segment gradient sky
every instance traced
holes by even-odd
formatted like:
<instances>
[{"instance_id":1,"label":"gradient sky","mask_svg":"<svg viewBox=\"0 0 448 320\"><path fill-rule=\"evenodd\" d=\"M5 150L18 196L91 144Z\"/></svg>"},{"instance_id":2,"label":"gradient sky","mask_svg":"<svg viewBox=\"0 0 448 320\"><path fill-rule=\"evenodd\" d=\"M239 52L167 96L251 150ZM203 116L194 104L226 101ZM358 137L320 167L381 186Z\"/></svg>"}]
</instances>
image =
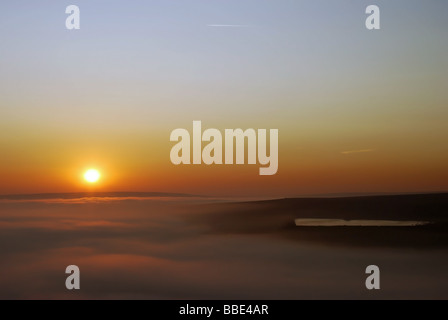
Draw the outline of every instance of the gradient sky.
<instances>
[{"instance_id":1,"label":"gradient sky","mask_svg":"<svg viewBox=\"0 0 448 320\"><path fill-rule=\"evenodd\" d=\"M448 191L448 36L448 1L322 1L221 0L217 1L42 1L19 1L0 3L0 193L63 192L92 190L82 182L82 173L89 167L99 168L104 177L94 190L159 191L222 195L288 196L323 193ZM192 129L192 120L201 120L204 128L279 128L279 170L275 176L258 176L258 165L230 166L173 166L170 161L170 132L177 128ZM65 28L65 7L71 4L79 5L81 12L81 30L71 32ZM381 31L368 31L365 27L365 8L372 3L381 8ZM233 24L240 27L216 27Z\"/></svg>"}]
</instances>

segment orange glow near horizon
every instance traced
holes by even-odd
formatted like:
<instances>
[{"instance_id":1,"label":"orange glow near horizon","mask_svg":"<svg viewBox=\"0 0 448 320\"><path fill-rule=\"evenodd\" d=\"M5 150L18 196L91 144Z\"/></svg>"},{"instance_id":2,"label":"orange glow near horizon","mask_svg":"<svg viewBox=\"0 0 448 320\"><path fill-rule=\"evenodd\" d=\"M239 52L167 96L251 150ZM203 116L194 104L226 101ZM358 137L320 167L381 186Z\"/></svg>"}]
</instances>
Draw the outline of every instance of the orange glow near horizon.
<instances>
[{"instance_id":1,"label":"orange glow near horizon","mask_svg":"<svg viewBox=\"0 0 448 320\"><path fill-rule=\"evenodd\" d=\"M258 165L233 165L228 166L210 165L172 165L169 160L170 143L166 141L166 135L159 134L161 142L152 140L152 135L128 137L125 142L115 139L113 144L106 140L94 147L72 147L68 150L61 141L60 147L40 153L42 159L29 166L22 156L9 147L10 152L6 152L7 157L0 160L3 164L0 168L0 194L40 193L98 191L105 192L121 191L166 192L219 196L267 196L272 197L335 193L376 192L427 192L448 190L447 177L446 156L443 150L431 150L431 144L425 150L433 155L424 157L410 151L404 143L398 151L379 141L372 147L373 151L344 153L341 151L369 149L360 146L338 148L318 141L313 144L302 143L300 149L290 150L291 143L287 140L280 140L279 153L279 172L272 176L258 176ZM100 175L100 179L91 184L84 176L89 169L96 169ZM48 145L42 142L41 149ZM14 161L5 162L9 158Z\"/></svg>"}]
</instances>

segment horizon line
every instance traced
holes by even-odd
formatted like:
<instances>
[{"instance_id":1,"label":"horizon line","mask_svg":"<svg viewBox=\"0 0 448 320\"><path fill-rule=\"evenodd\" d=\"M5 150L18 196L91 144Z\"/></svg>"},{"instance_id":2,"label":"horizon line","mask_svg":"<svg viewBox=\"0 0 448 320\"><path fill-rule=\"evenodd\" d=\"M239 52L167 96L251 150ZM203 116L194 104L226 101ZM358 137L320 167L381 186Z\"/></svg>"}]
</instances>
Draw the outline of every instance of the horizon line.
<instances>
[{"instance_id":1,"label":"horizon line","mask_svg":"<svg viewBox=\"0 0 448 320\"><path fill-rule=\"evenodd\" d=\"M0 200L16 200L39 199L51 199L56 196L64 196L63 199L89 198L114 196L115 197L139 197L143 198L148 197L180 197L191 198L195 197L208 198L265 198L265 200L284 199L290 199L299 198L303 199L310 198L343 198L362 197L395 196L428 195L448 194L448 191L402 192L357 192L335 193L310 194L282 196L229 196L207 195L190 194L186 193L170 192L138 191L80 191L78 192L58 192L28 193L0 194Z\"/></svg>"}]
</instances>

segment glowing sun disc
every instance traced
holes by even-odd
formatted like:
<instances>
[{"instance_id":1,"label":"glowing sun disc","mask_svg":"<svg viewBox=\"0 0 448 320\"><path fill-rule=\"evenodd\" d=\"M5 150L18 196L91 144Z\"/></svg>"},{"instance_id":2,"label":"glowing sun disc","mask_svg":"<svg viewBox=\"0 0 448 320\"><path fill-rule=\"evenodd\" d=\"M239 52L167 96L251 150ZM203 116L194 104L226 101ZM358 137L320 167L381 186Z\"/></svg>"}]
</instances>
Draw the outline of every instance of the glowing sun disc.
<instances>
[{"instance_id":1,"label":"glowing sun disc","mask_svg":"<svg viewBox=\"0 0 448 320\"><path fill-rule=\"evenodd\" d=\"M94 169L90 169L84 174L84 178L87 182L92 183L96 182L98 181L100 177L100 173L96 170Z\"/></svg>"}]
</instances>

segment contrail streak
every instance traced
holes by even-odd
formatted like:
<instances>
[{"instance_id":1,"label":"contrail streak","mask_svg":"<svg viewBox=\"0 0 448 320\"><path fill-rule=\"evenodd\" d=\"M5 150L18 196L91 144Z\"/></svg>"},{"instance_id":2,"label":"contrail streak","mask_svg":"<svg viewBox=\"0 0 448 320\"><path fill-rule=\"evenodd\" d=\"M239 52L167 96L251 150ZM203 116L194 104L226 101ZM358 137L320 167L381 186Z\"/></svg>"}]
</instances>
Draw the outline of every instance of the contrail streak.
<instances>
[{"instance_id":1,"label":"contrail streak","mask_svg":"<svg viewBox=\"0 0 448 320\"><path fill-rule=\"evenodd\" d=\"M239 28L250 27L249 25L245 25L229 24L210 24L206 26L211 27L230 27Z\"/></svg>"},{"instance_id":2,"label":"contrail streak","mask_svg":"<svg viewBox=\"0 0 448 320\"><path fill-rule=\"evenodd\" d=\"M341 154L345 154L360 153L371 152L374 150L372 149L362 149L358 150L354 150L346 151L342 151Z\"/></svg>"}]
</instances>

